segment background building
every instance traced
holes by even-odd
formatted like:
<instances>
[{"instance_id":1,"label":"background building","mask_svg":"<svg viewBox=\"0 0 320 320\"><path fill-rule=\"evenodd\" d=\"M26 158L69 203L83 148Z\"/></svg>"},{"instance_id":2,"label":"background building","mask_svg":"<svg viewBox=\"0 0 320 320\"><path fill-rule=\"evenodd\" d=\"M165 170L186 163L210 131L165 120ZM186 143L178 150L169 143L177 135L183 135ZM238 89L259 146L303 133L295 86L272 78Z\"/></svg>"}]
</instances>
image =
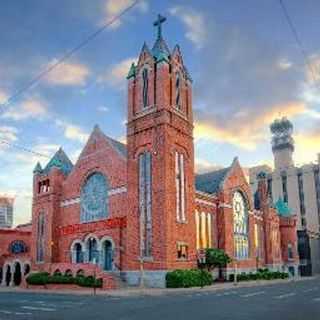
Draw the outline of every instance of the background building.
<instances>
[{"instance_id":1,"label":"background building","mask_svg":"<svg viewBox=\"0 0 320 320\"><path fill-rule=\"evenodd\" d=\"M12 228L13 222L13 209L14 199L9 197L2 196L2 198L0 195L0 228Z\"/></svg>"},{"instance_id":2,"label":"background building","mask_svg":"<svg viewBox=\"0 0 320 320\"><path fill-rule=\"evenodd\" d=\"M269 199L274 204L277 200L282 199L297 216L298 241L300 260L300 269L303 274L320 273L320 191L319 170L320 158L316 164L307 164L300 167L295 166L293 159L294 145L294 141L292 136L293 130L293 125L287 118L276 119L271 125L270 128L272 135L272 149L274 156L274 170L265 165L254 167L250 169L250 183L254 191L257 189L258 180L257 175L262 171L267 173L268 189Z\"/></svg>"}]
</instances>

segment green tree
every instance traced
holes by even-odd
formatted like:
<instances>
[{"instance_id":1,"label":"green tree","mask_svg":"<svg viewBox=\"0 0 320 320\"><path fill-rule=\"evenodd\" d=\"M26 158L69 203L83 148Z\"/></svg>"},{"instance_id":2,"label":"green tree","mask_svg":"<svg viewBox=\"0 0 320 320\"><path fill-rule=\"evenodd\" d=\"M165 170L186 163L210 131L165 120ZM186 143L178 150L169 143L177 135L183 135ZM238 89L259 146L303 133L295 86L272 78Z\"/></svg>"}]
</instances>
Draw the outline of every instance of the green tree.
<instances>
[{"instance_id":1,"label":"green tree","mask_svg":"<svg viewBox=\"0 0 320 320\"><path fill-rule=\"evenodd\" d=\"M209 271L211 271L215 269L216 268L222 268L226 266L227 264L231 262L231 259L223 250L214 248L209 248L205 250L205 262L199 264L199 265L201 269L205 268Z\"/></svg>"}]
</instances>

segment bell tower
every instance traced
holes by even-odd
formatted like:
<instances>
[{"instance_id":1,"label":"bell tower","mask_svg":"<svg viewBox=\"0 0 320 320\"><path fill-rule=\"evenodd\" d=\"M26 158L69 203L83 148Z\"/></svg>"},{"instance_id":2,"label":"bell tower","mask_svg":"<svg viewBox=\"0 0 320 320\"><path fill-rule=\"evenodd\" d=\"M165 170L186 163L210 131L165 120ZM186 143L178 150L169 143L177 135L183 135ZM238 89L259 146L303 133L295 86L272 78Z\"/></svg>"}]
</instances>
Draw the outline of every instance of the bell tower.
<instances>
[{"instance_id":1,"label":"bell tower","mask_svg":"<svg viewBox=\"0 0 320 320\"><path fill-rule=\"evenodd\" d=\"M162 35L162 25L167 19L159 15L154 25L157 29L157 34L155 42L151 50L144 42L137 64L132 64L127 77L128 83L128 112L127 135L128 159L127 163L128 185L127 262L127 269L131 271L131 281L135 276L138 283L142 268L147 281L159 283L164 280L165 271L180 268L189 268L195 265L196 246L194 234L195 230L194 212L194 156L193 133L192 94L192 81L183 61L182 54L177 44L171 52Z\"/></svg>"}]
</instances>

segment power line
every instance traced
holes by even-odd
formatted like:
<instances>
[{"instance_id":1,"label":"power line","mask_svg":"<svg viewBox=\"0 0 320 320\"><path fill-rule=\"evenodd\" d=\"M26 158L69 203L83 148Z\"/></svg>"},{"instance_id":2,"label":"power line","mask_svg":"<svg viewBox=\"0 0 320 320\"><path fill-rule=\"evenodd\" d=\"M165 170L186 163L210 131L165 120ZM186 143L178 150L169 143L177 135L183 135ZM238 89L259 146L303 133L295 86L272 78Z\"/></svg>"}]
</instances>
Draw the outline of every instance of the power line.
<instances>
[{"instance_id":1,"label":"power line","mask_svg":"<svg viewBox=\"0 0 320 320\"><path fill-rule=\"evenodd\" d=\"M286 7L284 1L285 0L279 0L282 10L290 29L301 52L305 63L310 72L313 82L316 83L316 76L312 67L309 60L308 55L299 37L298 33Z\"/></svg>"},{"instance_id":2,"label":"power line","mask_svg":"<svg viewBox=\"0 0 320 320\"><path fill-rule=\"evenodd\" d=\"M127 7L117 15L110 19L108 22L91 34L76 46L63 55L60 59L50 66L45 69L36 76L29 82L24 86L19 89L4 102L0 106L4 108L6 106L10 104L13 100L17 98L23 93L29 89L34 85L39 82L42 78L53 70L85 46L99 35L106 29L114 23L129 11L137 5L140 0L135 0L132 4Z\"/></svg>"},{"instance_id":3,"label":"power line","mask_svg":"<svg viewBox=\"0 0 320 320\"><path fill-rule=\"evenodd\" d=\"M50 159L51 157L42 153L37 152L33 150L17 144L14 144L4 139L0 138L0 144L4 144L14 148L17 149L21 150L25 152L33 154L37 156L44 157Z\"/></svg>"}]
</instances>

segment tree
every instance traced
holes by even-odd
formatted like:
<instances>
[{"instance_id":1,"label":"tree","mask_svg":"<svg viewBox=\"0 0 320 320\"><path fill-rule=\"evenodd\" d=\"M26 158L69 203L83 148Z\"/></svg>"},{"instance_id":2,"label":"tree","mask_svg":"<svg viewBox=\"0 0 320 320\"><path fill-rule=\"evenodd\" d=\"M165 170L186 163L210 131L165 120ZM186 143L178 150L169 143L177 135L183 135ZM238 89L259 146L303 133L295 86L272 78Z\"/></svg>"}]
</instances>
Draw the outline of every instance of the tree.
<instances>
[{"instance_id":1,"label":"tree","mask_svg":"<svg viewBox=\"0 0 320 320\"><path fill-rule=\"evenodd\" d=\"M211 271L218 267L218 268L222 268L226 266L227 264L231 262L231 259L222 249L209 248L205 250L205 258L206 256L205 262L201 263L199 263L199 267L203 269L203 268L207 268L208 271Z\"/></svg>"}]
</instances>

